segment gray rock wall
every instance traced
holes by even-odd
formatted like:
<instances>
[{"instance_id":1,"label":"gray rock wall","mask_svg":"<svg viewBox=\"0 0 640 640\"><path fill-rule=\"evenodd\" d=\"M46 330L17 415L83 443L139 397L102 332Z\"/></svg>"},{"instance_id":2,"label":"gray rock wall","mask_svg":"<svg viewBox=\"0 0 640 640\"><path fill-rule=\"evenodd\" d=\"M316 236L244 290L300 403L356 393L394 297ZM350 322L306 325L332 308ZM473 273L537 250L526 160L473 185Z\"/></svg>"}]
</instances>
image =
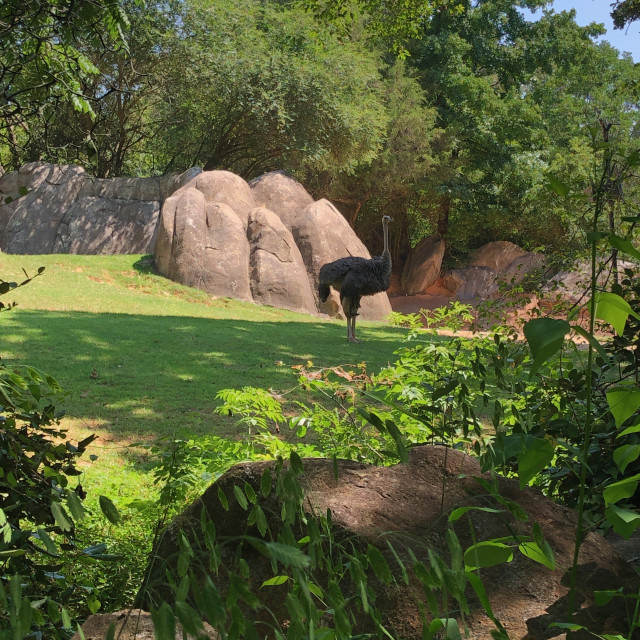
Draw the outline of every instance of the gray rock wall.
<instances>
[{"instance_id":1,"label":"gray rock wall","mask_svg":"<svg viewBox=\"0 0 640 640\"><path fill-rule=\"evenodd\" d=\"M148 253L153 251L160 208L165 198L197 174L201 169L192 169L181 175L149 178L130 178L96 179L86 174L83 168L72 165L53 165L37 162L24 165L19 171L0 176L0 250L10 253L23 254L73 253L88 254Z\"/></svg>"}]
</instances>

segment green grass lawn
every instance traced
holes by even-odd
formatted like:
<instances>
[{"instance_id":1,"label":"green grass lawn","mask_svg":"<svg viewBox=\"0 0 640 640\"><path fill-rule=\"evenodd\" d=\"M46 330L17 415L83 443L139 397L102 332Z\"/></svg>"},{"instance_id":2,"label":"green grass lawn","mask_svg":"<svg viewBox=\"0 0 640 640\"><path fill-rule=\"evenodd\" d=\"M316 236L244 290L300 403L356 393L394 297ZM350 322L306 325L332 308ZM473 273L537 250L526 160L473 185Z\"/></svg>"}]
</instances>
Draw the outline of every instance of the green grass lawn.
<instances>
[{"instance_id":1,"label":"green grass lawn","mask_svg":"<svg viewBox=\"0 0 640 640\"><path fill-rule=\"evenodd\" d=\"M0 278L23 280L22 268L31 276L43 265L46 271L26 286L3 296L3 302L17 301L15 310L0 315L0 353L6 364L30 364L53 376L69 394L62 408L67 414L62 424L78 437L94 431L100 435L101 458L116 466L122 465L129 443L173 434L180 431L194 435L213 434L234 438L235 418L214 414L219 389L251 386L272 389L296 401L307 397L297 386L297 372L291 367L311 361L318 367L365 363L369 372L376 372L392 361L408 331L378 323L359 322L360 345L346 341L346 323L211 296L154 274L149 256L81 256L67 255L21 256L0 254Z\"/></svg>"}]
</instances>

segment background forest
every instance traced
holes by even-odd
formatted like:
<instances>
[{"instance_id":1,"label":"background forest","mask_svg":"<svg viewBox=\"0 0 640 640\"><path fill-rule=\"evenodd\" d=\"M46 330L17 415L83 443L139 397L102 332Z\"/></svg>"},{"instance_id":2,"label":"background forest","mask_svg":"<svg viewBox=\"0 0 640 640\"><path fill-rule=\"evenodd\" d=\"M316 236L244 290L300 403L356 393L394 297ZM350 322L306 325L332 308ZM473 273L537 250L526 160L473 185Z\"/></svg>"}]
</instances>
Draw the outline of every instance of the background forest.
<instances>
[{"instance_id":1,"label":"background forest","mask_svg":"<svg viewBox=\"0 0 640 640\"><path fill-rule=\"evenodd\" d=\"M548 188L549 179L572 184L576 192L588 189L593 127L602 127L623 156L638 143L639 68L608 44L595 44L592 37L603 32L602 26L578 27L572 13L546 12L538 22L526 21L521 8L545 7L544 0L506 0L411 2L398 6L375 2L248 0L121 1L45 2L22 3L12 0L0 8L0 163L8 172L32 160L79 164L98 177L144 176L183 171L192 166L231 170L248 179L277 168L289 171L315 196L333 200L363 240L375 253L381 242L378 229L381 211L395 216L393 258L400 262L422 237L437 232L446 237L449 263L454 263L474 248L490 240L510 240L529 250L564 251L575 246L584 221ZM637 4L613 3L620 27L637 17ZM636 181L626 181L626 200L635 201Z\"/></svg>"}]
</instances>

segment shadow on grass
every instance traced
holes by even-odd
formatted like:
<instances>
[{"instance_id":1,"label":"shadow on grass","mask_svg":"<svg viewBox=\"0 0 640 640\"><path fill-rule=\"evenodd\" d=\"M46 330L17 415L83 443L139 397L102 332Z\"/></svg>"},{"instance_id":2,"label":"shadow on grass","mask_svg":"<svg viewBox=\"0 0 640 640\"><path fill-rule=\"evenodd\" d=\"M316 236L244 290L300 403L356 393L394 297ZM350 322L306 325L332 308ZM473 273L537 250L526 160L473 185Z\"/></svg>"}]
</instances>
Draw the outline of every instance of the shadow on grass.
<instances>
[{"instance_id":1,"label":"shadow on grass","mask_svg":"<svg viewBox=\"0 0 640 640\"><path fill-rule=\"evenodd\" d=\"M138 273L145 274L156 274L158 273L155 267L155 258L154 254L146 254L148 255L141 256L140 259L133 263L132 266Z\"/></svg>"},{"instance_id":2,"label":"shadow on grass","mask_svg":"<svg viewBox=\"0 0 640 640\"><path fill-rule=\"evenodd\" d=\"M280 393L296 389L298 372L291 367L311 361L318 367L366 363L368 371L374 373L395 360L394 351L401 346L408 331L381 325L364 325L358 329L364 342L358 344L347 343L345 323L315 322L252 322L244 320L216 320L188 317L24 311L9 314L4 319L0 355L7 356L7 364L30 364L50 374L70 393L64 407L68 416L86 422L88 427L105 429L116 439L161 436L184 430L194 434L213 433L227 437L235 432L235 419L214 414L217 392L222 389L248 386L271 388ZM286 397L300 401L307 397L301 390L295 390Z\"/></svg>"}]
</instances>

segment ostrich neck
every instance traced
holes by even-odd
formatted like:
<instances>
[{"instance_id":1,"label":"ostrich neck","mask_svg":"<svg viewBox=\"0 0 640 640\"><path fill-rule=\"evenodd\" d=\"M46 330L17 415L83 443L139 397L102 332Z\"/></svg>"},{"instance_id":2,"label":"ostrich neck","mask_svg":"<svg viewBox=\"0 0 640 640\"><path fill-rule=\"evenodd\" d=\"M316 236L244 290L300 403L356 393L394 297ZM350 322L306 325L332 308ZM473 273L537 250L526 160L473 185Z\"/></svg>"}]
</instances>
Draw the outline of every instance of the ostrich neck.
<instances>
[{"instance_id":1,"label":"ostrich neck","mask_svg":"<svg viewBox=\"0 0 640 640\"><path fill-rule=\"evenodd\" d=\"M388 265L389 271L391 268L391 257L389 249L388 224L386 221L383 225L384 244L382 257L383 257L385 261Z\"/></svg>"}]
</instances>

